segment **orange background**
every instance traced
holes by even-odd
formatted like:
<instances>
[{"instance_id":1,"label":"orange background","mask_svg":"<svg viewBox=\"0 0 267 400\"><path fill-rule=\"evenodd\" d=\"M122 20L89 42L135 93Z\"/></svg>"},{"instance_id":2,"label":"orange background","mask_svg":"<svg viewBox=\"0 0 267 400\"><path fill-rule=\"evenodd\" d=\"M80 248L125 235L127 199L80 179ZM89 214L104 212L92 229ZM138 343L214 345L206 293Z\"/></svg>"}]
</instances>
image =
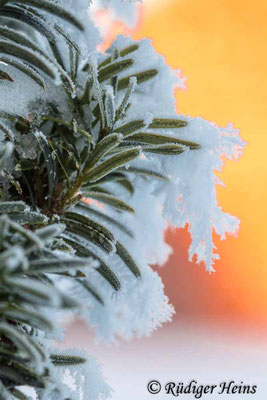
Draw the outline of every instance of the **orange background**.
<instances>
[{"instance_id":1,"label":"orange background","mask_svg":"<svg viewBox=\"0 0 267 400\"><path fill-rule=\"evenodd\" d=\"M140 22L136 30L130 32L133 38L137 40L143 37L151 38L156 51L164 55L168 64L175 69L179 68L187 79L187 91L177 93L178 111L191 116L200 116L224 126L229 122L233 122L235 128L239 128L241 135L249 144L245 149L244 154L238 162L228 162L219 176L226 184L226 189L218 187L218 200L223 209L241 219L241 227L238 238L229 237L225 242L215 239L221 259L215 264L216 272L210 276L202 266L197 266L187 261L187 249L190 242L189 236L185 231L167 232L167 239L174 249L174 253L167 264L160 272L166 287L166 292L175 306L178 318L182 315L212 319L228 320L245 323L252 327L266 327L267 285L267 273L265 257L266 241L266 212L267 194L266 185L267 117L267 59L266 50L267 28L266 20L267 8L267 0L178 0L152 1L145 0L140 9ZM112 26L111 40L119 33L128 31L121 23Z\"/></svg>"}]
</instances>

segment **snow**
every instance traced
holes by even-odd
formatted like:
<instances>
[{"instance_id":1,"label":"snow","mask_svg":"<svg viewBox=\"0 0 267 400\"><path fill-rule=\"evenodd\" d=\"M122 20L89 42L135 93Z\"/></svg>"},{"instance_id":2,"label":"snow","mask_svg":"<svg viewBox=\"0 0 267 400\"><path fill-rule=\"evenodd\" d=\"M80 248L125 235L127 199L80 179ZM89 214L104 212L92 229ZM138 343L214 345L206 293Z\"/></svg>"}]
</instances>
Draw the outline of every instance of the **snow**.
<instances>
[{"instance_id":1,"label":"snow","mask_svg":"<svg viewBox=\"0 0 267 400\"><path fill-rule=\"evenodd\" d=\"M45 339L44 342L48 348L50 354L54 354L66 356L74 356L84 358L86 359L86 363L70 366L53 366L51 362L49 363L49 367L53 372L54 380L58 386L51 384L46 391L38 391L38 399L43 400L57 400L63 398L67 398L71 397L74 400L104 400L110 398L112 391L110 387L105 381L103 376L102 369L94 357L90 357L86 355L84 350L76 347L65 350L60 350Z\"/></svg>"},{"instance_id":2,"label":"snow","mask_svg":"<svg viewBox=\"0 0 267 400\"><path fill-rule=\"evenodd\" d=\"M81 243L104 260L121 282L121 289L117 293L95 268L87 270L90 283L96 288L104 302L104 306L77 283L61 278L53 280L63 293L69 293L83 303L80 313L95 330L99 339L112 343L122 338L129 340L135 336L149 336L153 331L172 318L174 310L164 292L163 284L157 273L152 270L150 264L164 265L172 250L165 241L164 232L168 225L181 228L188 227L192 240L189 250L189 259L196 257L198 263L203 262L209 272L213 271L215 262L218 258L213 241L214 232L223 239L229 234L234 234L238 231L239 223L238 219L224 212L218 204L215 185L220 184L215 171L220 171L224 159L238 159L245 144L231 124L222 129L214 123L197 118L177 114L173 93L175 88L184 86L183 80L178 73L167 66L164 58L155 52L150 41L145 39L138 42L139 48L125 57L134 60L133 66L120 73L120 79L151 69L157 69L158 74L152 79L137 85L136 78L132 78L127 89L119 91L115 100L112 86L98 82L97 59L103 58L96 49L100 39L94 24L88 17L89 0L64 0L65 9L71 9L86 27L83 34L69 24L64 25L70 37L76 41L81 49L84 61L89 59L89 68L93 83L93 92L101 112L102 126L112 127L115 119L115 104L122 115L129 102L131 106L123 120L118 122L116 127L143 118L145 125L144 131L173 136L200 144L200 150L190 150L184 146L184 152L178 156L161 156L146 152L128 165L140 168L147 168L166 175L170 181L165 181L129 174L135 190L132 197L115 184L111 184L115 193L120 196L135 210L135 214L117 212L107 207L101 209L108 217L116 219L133 233L134 239L112 224L96 216L90 217L112 231L115 237L110 255L105 254L95 245L80 239ZM6 95L1 97L1 111L28 117L34 109L38 115L47 110L46 102L52 101L69 121L70 108L63 89L45 77L46 91L32 84L32 80L11 67L1 65L2 69L10 71L15 83L5 81L0 83ZM101 400L109 397L110 389L103 381L101 373L94 359L89 359L87 367L81 366L70 373L77 387L82 387L88 400ZM47 138L38 130L35 136L31 132L28 136L17 134L17 152L25 158L34 159L36 152L34 144L35 137ZM116 239L120 241L133 257L142 274L140 278L135 277L115 252ZM177 118L187 121L187 126L177 129L152 129L148 127L154 118ZM60 294L36 281L34 288L54 306L60 305ZM133 23L135 16L128 20L128 11L135 11L135 4L130 4L124 9L119 1L113 0L111 4L117 15L127 18L128 23ZM128 37L119 36L111 47L120 50L136 43ZM12 263L8 257L8 266L11 270L17 267L23 254L19 248L14 249ZM27 235L38 247L43 248L45 240L28 231ZM40 395L40 399L58 399L58 394L51 386L51 392ZM26 279L14 282L26 290L32 287ZM55 368L55 375L61 383L65 372ZM89 74L82 71L79 84L85 83ZM79 399L80 390L71 393L73 399ZM48 48L44 38L39 38L43 49ZM91 110L85 107L86 117L91 120ZM60 37L59 45L67 49L64 39ZM55 228L55 234L62 232L62 224ZM73 97L77 89L70 79ZM48 21L51 25L55 18L50 16ZM76 122L73 129L78 134ZM96 138L97 128L93 131ZM63 383L62 390L67 390ZM103 92L106 98L103 103Z\"/></svg>"},{"instance_id":3,"label":"snow","mask_svg":"<svg viewBox=\"0 0 267 400\"><path fill-rule=\"evenodd\" d=\"M109 11L110 17L112 22L117 21L123 21L128 27L132 28L136 25L138 18L138 5L141 0L92 0L92 5L90 9L90 13L95 13L103 8Z\"/></svg>"},{"instance_id":4,"label":"snow","mask_svg":"<svg viewBox=\"0 0 267 400\"><path fill-rule=\"evenodd\" d=\"M120 75L125 76L152 68L157 68L159 72L155 78L138 86L135 92L135 99L128 113L128 118L137 119L144 114L144 103L147 112L151 112L156 118L178 118L188 122L187 127L176 129L153 129L146 131L150 132L166 134L201 144L201 149L196 151L185 150L183 154L173 157L148 155L134 163L135 166L142 167L152 166L169 177L172 182L162 184L158 188L156 182L148 183L158 199L158 205L162 210L162 217L167 219L174 226L183 228L188 224L192 239L192 243L189 250L189 256L191 260L195 254L199 263L203 261L209 271L213 270L214 262L218 256L214 252L214 246L212 240L212 234L214 230L223 240L227 233L234 234L238 229L239 223L237 219L224 212L217 204L216 189L217 180L215 172L220 170L223 164L223 158L231 160L239 157L245 144L231 124L224 128L220 128L215 124L200 118L192 118L176 114L173 92L176 87L183 87L183 81L165 63L163 57L155 53L150 41L143 39L140 43L138 50L128 56L132 58L142 60L142 63L138 62L138 68L134 66ZM113 45L121 49L135 43L128 37L119 36ZM143 193L142 178L137 178L141 193ZM160 218L158 212L153 218ZM148 185L145 182L146 190Z\"/></svg>"}]
</instances>

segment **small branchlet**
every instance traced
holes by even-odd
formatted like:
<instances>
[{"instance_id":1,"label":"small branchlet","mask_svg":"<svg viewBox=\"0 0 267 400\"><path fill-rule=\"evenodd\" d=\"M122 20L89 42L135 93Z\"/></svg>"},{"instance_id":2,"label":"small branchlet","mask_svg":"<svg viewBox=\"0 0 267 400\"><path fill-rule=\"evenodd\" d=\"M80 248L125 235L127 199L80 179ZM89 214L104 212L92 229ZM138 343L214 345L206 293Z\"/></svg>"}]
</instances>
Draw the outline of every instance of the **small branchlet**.
<instances>
[{"instance_id":1,"label":"small branchlet","mask_svg":"<svg viewBox=\"0 0 267 400\"><path fill-rule=\"evenodd\" d=\"M177 137L176 132L182 132L188 122L177 118L154 118L149 124L141 115L129 116L129 108L136 100L136 92L139 87L145 89L159 72L156 68L141 71L135 56L139 50L138 42L119 50L113 46L108 57L98 64L97 59L93 57L82 67L82 46L76 43L68 32L69 24L81 31L85 28L76 17L52 0L0 0L0 18L15 21L14 26L0 26L0 63L5 65L0 72L0 80L3 85L16 85L17 73L44 90L52 84L55 98L49 100L37 99L27 115L17 115L16 107L8 113L0 110L0 395L1 399L29 399L17 388L22 385L30 387L42 393L52 383L58 394L52 366L68 368L86 363L86 358L74 355L48 354L39 332L54 332L54 322L49 313L44 314L41 310L76 310L82 305L68 293L62 293L57 286L58 280L71 280L94 301L105 307L100 287L95 287L92 277L95 273L116 292L121 289L120 274L109 261L113 255L130 271L132 279L141 277L140 269L133 257L117 237L116 232L126 235L129 240L135 240L132 230L121 221L120 214L126 212L135 217L130 198L136 187L131 176L141 175L146 179L156 179L166 182L169 178L160 172L131 165L133 161L151 153L163 156L177 156L184 151L200 150L200 146L196 143ZM56 18L66 22L66 29L54 22ZM66 45L67 58L61 48L60 43ZM99 209L92 207L91 202L97 203ZM48 14L52 14L54 18L48 22ZM109 215L105 209L116 210ZM37 33L43 37L39 42ZM65 104L64 109L57 104Z\"/></svg>"}]
</instances>

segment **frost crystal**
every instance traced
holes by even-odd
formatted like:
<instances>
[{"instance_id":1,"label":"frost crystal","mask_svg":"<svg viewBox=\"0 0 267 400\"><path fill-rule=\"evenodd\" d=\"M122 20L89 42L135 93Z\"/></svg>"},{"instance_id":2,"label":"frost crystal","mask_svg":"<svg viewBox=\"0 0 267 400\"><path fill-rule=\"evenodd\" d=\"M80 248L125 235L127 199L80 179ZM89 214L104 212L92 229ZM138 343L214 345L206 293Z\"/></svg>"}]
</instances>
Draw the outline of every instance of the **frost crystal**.
<instances>
[{"instance_id":1,"label":"frost crystal","mask_svg":"<svg viewBox=\"0 0 267 400\"><path fill-rule=\"evenodd\" d=\"M158 274L151 268L152 264L164 265L173 249L165 242L164 232L168 226L188 227L192 240L189 250L189 259L204 263L209 272L213 271L215 260L219 258L213 242L213 233L224 239L227 234L235 234L239 226L238 219L223 212L217 201L215 185L223 183L214 174L221 169L224 159L238 159L245 144L231 124L224 128L203 119L177 115L174 93L175 88L184 86L182 78L168 67L163 57L155 52L149 40L134 41L119 35L105 55L96 51L101 40L87 9L97 2L80 0L15 2L13 13L21 18L29 18L23 35L15 28L1 27L0 50L12 57L0 59L0 83L2 91L0 118L0 273L1 309L0 333L10 339L1 351L9 351L8 345L12 345L11 352L0 355L0 366L7 375L6 380L0 380L0 398L10 399L10 389L30 381L39 400L58 400L69 398L76 400L106 400L112 392L103 380L101 370L94 359L86 356L82 351L59 351L52 346L51 339L59 336L51 321L64 321L66 309L84 316L89 325L94 327L98 338L107 342L150 335L153 331L172 318L174 310L164 292L164 287ZM129 1L112 0L104 3L113 14L133 23L137 5ZM26 365L25 370L13 374L13 360ZM28 29L35 29L34 40L28 40ZM0 12L11 11L4 1ZM74 13L74 17L67 13L68 8ZM77 29L81 22L85 30ZM19 353L13 354L14 344ZM133 19L128 19L129 9ZM18 375L18 383L12 384ZM5 362L7 354L11 361ZM24 61L13 61L13 57Z\"/></svg>"}]
</instances>

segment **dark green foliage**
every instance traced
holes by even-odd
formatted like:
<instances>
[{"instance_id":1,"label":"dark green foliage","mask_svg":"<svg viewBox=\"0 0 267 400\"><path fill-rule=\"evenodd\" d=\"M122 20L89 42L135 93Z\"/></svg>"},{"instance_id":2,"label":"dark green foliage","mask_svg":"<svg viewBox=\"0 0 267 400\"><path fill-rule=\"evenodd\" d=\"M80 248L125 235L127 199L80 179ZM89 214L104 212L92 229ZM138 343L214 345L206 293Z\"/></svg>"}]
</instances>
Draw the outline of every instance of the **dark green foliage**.
<instances>
[{"instance_id":1,"label":"dark green foliage","mask_svg":"<svg viewBox=\"0 0 267 400\"><path fill-rule=\"evenodd\" d=\"M136 77L137 81L137 84L140 84L149 80L156 76L158 73L159 72L155 69L150 69L152 70L149 70L137 73L133 75L123 78L118 81L118 90L122 90L127 88L129 84L130 78L135 77Z\"/></svg>"},{"instance_id":2,"label":"dark green foliage","mask_svg":"<svg viewBox=\"0 0 267 400\"><path fill-rule=\"evenodd\" d=\"M78 365L82 364L86 362L86 359L76 356L69 356L52 354L51 353L50 358L55 366L59 366L63 365L65 366L69 365L73 366L74 365Z\"/></svg>"},{"instance_id":3,"label":"dark green foliage","mask_svg":"<svg viewBox=\"0 0 267 400\"><path fill-rule=\"evenodd\" d=\"M51 69L49 64L43 59L41 55L33 53L32 51L23 46L19 45L15 43L11 43L4 41L0 41L0 53L1 53L13 56L19 59L21 59L27 63L32 65L36 67L46 74L50 77L54 79L56 78L54 71Z\"/></svg>"},{"instance_id":4,"label":"dark green foliage","mask_svg":"<svg viewBox=\"0 0 267 400\"><path fill-rule=\"evenodd\" d=\"M99 72L98 79L100 83L106 80L111 78L119 73L132 66L133 64L133 60L129 59L130 60L125 59L127 60L124 60L112 63L105 67L101 69L99 69Z\"/></svg>"},{"instance_id":5,"label":"dark green foliage","mask_svg":"<svg viewBox=\"0 0 267 400\"><path fill-rule=\"evenodd\" d=\"M198 150L200 145L166 134L154 133L152 129L167 129L171 131L185 127L188 122L177 119L155 119L148 125L142 118L128 119L127 112L133 100L135 85L145 84L158 74L156 68L127 75L127 69L136 65L133 59L124 57L138 51L138 43L121 50L116 50L99 65L89 62L84 66L80 65L80 48L60 25L47 23L46 11L66 21L82 31L83 27L70 13L51 0L18 0L14 1L0 1L0 19L5 21L0 28L0 60L11 67L10 73L0 70L0 80L6 80L12 85L17 85L12 76L14 67L44 89L51 80L57 80L58 97L66 102L68 109L66 114L59 110L56 101L48 104L34 104L27 117L0 111L0 131L4 138L0 145L0 399L28 399L19 389L20 384L44 390L53 380L51 373L51 364L64 367L84 363L85 359L75 356L48 354L39 339L38 333L53 331L53 321L43 313L42 309L78 309L79 303L67 293L60 292L55 283L55 276L73 280L95 301L105 306L99 290L92 284L92 270L118 292L121 286L119 274L109 265L107 256L113 254L138 279L141 275L140 270L133 257L112 230L121 232L130 240L135 238L130 228L120 221L121 212L134 213L134 209L117 193L126 193L129 197L135 192L131 175L141 175L145 178L168 181L167 177L155 171L134 167L127 164L139 157L142 151L165 155L177 155L186 150ZM107 210L116 210L112 217L89 204L94 199ZM34 37L35 30L46 38L47 47L42 48ZM64 40L69 51L68 60L58 46L58 38ZM117 105L117 92L125 89L121 104ZM19 28L6 26L6 21L15 20ZM104 84L110 84L110 88L104 88ZM122 71L126 77L121 78Z\"/></svg>"},{"instance_id":6,"label":"dark green foliage","mask_svg":"<svg viewBox=\"0 0 267 400\"><path fill-rule=\"evenodd\" d=\"M127 138L127 141L132 141L140 143L155 145L162 145L173 144L185 146L189 147L192 150L196 150L200 148L198 144L191 142L179 139L179 138L167 136L165 135L143 132L139 132L139 133L131 135L131 136Z\"/></svg>"}]
</instances>

